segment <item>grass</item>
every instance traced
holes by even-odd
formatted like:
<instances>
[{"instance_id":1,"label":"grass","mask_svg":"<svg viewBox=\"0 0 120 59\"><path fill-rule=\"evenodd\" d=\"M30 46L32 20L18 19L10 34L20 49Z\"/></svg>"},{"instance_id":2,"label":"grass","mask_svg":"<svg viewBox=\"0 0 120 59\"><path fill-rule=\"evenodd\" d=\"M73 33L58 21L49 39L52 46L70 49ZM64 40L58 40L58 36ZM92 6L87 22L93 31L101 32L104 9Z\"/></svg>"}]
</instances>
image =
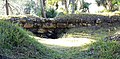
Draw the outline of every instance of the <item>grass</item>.
<instances>
[{"instance_id":1,"label":"grass","mask_svg":"<svg viewBox=\"0 0 120 59\"><path fill-rule=\"evenodd\" d=\"M118 33L120 29L120 27L116 26L118 27L115 27L117 29L113 29L114 27L104 28L102 27L97 29L93 29L91 26L90 28L86 27L77 28L73 28L68 31L67 32L67 33L62 36L65 38L72 38L70 37L74 38L78 37L76 38L82 38L80 37L84 38L88 38L96 40L97 41L91 44L80 47L73 47L66 51L67 52L66 55L70 55L71 56L68 58L74 59L120 59L120 45L119 41L113 41L108 39L107 41L104 40L105 38L106 37L114 35L117 31Z\"/></svg>"},{"instance_id":2,"label":"grass","mask_svg":"<svg viewBox=\"0 0 120 59\"><path fill-rule=\"evenodd\" d=\"M94 27L89 27L73 28L68 30L66 34L65 33L61 39L57 39L60 40L65 40L62 38L73 38L71 39L80 38L86 38L95 40L97 42L95 42L81 46L73 47L75 46L71 47L63 47L62 45L62 47L58 45L57 46L55 45L43 44L46 46L51 49L55 51L58 51L61 56L61 58L66 59L120 59L120 45L119 41L109 40L109 38L106 42L105 38L109 36L112 36L118 32L119 32L120 28L119 26L115 26L106 28L101 27L97 29L94 29ZM76 43L78 42L73 42ZM63 44L65 43L60 43ZM81 42L82 44L82 41Z\"/></svg>"},{"instance_id":3,"label":"grass","mask_svg":"<svg viewBox=\"0 0 120 59\"><path fill-rule=\"evenodd\" d=\"M120 27L119 26L107 27L108 28L100 27L87 27L73 28L68 30L61 38L54 41L56 42L58 40L58 41L62 40L63 41L68 41L62 39L64 38L71 38L71 39L80 38L86 38L95 40L95 42L88 44L86 44L82 46L73 46L69 47L61 46L53 44L53 45L41 43L39 43L39 41L35 39L30 37L29 35L33 35L31 33L27 32L23 29L22 29L16 25L3 21L0 21L0 55L1 55L16 59L120 59L120 43L119 41L109 40L105 40L106 37L111 36L112 36L117 33L118 35L120 31ZM77 42L73 40L72 39L73 43L77 43ZM49 43L51 41L47 39ZM71 42L70 39L69 42ZM63 44L62 42L61 44ZM82 44L82 41L81 42Z\"/></svg>"},{"instance_id":4,"label":"grass","mask_svg":"<svg viewBox=\"0 0 120 59\"><path fill-rule=\"evenodd\" d=\"M29 37L30 32L29 35L27 32L16 25L12 24L8 22L2 21L0 21L0 55L6 56L14 59L50 59L59 58L59 54L56 54L58 53L54 51L49 49L50 48L47 48L43 45L38 42L33 38Z\"/></svg>"}]
</instances>

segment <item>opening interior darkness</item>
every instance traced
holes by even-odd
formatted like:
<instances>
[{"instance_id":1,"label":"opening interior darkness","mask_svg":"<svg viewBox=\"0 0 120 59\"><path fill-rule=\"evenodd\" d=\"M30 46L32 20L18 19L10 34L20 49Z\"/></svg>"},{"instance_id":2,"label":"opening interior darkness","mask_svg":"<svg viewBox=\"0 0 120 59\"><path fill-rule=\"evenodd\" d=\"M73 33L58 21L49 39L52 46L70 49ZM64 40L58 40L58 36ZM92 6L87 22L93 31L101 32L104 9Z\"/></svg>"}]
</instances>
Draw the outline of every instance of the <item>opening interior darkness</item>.
<instances>
[{"instance_id":1,"label":"opening interior darkness","mask_svg":"<svg viewBox=\"0 0 120 59\"><path fill-rule=\"evenodd\" d=\"M43 33L34 32L32 33L39 37L44 38L57 39L61 37L63 33L64 34L65 34L67 29L54 29L50 30L48 29L47 31Z\"/></svg>"}]
</instances>

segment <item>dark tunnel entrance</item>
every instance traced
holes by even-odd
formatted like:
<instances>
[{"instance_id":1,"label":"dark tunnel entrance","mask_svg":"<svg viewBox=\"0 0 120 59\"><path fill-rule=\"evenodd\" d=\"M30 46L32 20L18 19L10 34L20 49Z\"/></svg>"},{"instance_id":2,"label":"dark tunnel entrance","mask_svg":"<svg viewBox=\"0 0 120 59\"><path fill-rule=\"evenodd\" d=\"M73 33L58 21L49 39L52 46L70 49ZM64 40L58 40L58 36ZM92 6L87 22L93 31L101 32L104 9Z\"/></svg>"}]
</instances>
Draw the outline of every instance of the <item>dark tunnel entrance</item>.
<instances>
[{"instance_id":1,"label":"dark tunnel entrance","mask_svg":"<svg viewBox=\"0 0 120 59\"><path fill-rule=\"evenodd\" d=\"M58 28L60 29L43 29L46 31L43 33L37 32L33 32L32 30L33 34L34 34L39 37L44 38L57 39L61 37L63 33L64 34L65 34L67 29L62 29Z\"/></svg>"}]
</instances>

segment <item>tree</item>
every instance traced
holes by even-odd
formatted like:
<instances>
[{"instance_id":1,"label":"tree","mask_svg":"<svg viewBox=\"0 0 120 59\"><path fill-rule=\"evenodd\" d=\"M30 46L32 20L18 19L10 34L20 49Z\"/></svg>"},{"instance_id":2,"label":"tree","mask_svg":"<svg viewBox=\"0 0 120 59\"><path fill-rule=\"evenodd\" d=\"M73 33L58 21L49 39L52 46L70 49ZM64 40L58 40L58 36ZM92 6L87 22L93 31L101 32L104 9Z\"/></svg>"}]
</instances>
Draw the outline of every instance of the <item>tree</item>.
<instances>
[{"instance_id":1,"label":"tree","mask_svg":"<svg viewBox=\"0 0 120 59\"><path fill-rule=\"evenodd\" d=\"M46 14L45 7L45 0L40 0L41 4L40 2L41 6L41 12L42 10L41 14L42 12L42 17L46 18Z\"/></svg>"},{"instance_id":2,"label":"tree","mask_svg":"<svg viewBox=\"0 0 120 59\"><path fill-rule=\"evenodd\" d=\"M117 4L117 6L120 2L120 0L96 0L96 1L98 5L99 6L103 5L107 10L112 11L114 10L114 6Z\"/></svg>"},{"instance_id":3,"label":"tree","mask_svg":"<svg viewBox=\"0 0 120 59\"><path fill-rule=\"evenodd\" d=\"M69 6L71 3L72 6L71 7L72 11L71 14L74 14L75 10L75 0L69 0Z\"/></svg>"},{"instance_id":4,"label":"tree","mask_svg":"<svg viewBox=\"0 0 120 59\"><path fill-rule=\"evenodd\" d=\"M70 13L74 14L75 10L75 0L71 0L72 4L72 12Z\"/></svg>"},{"instance_id":5,"label":"tree","mask_svg":"<svg viewBox=\"0 0 120 59\"><path fill-rule=\"evenodd\" d=\"M84 12L87 12L87 10L89 14L89 5L92 3L84 2L83 3L83 8L82 8Z\"/></svg>"},{"instance_id":6,"label":"tree","mask_svg":"<svg viewBox=\"0 0 120 59\"><path fill-rule=\"evenodd\" d=\"M22 7L18 7L21 6L17 3L17 5L14 5L16 1L17 2L19 1L13 0L2 0L6 3L3 5L3 9L5 6L6 14L6 15L15 14L20 14L21 10L20 12L21 8ZM20 1L24 1L23 0L19 0L20 3ZM19 5L20 6L18 6L18 5Z\"/></svg>"},{"instance_id":7,"label":"tree","mask_svg":"<svg viewBox=\"0 0 120 59\"><path fill-rule=\"evenodd\" d=\"M78 11L79 10L81 9L82 12L88 12L89 14L89 7L91 3L86 2L83 0L76 0L76 3L74 3L78 5L76 6Z\"/></svg>"},{"instance_id":8,"label":"tree","mask_svg":"<svg viewBox=\"0 0 120 59\"><path fill-rule=\"evenodd\" d=\"M30 13L34 14L38 16L41 16L41 7L40 3L41 5L40 0L32 0L28 1L29 0L25 1L28 2L24 4L25 8L24 7L24 12L25 14L30 14ZM28 13L26 13L26 12L27 12Z\"/></svg>"},{"instance_id":9,"label":"tree","mask_svg":"<svg viewBox=\"0 0 120 59\"><path fill-rule=\"evenodd\" d=\"M108 6L108 10L112 11L113 6L112 1L113 0L106 0Z\"/></svg>"},{"instance_id":10,"label":"tree","mask_svg":"<svg viewBox=\"0 0 120 59\"><path fill-rule=\"evenodd\" d=\"M53 5L56 4L56 7L57 9L57 5L59 1L63 1L61 0L47 0L47 5L49 5L51 7L55 6Z\"/></svg>"},{"instance_id":11,"label":"tree","mask_svg":"<svg viewBox=\"0 0 120 59\"><path fill-rule=\"evenodd\" d=\"M80 9L83 8L84 2L84 0L79 0L80 2Z\"/></svg>"},{"instance_id":12,"label":"tree","mask_svg":"<svg viewBox=\"0 0 120 59\"><path fill-rule=\"evenodd\" d=\"M9 6L8 1L9 0L5 0L5 4L6 10L6 14L9 15L9 11L8 4Z\"/></svg>"},{"instance_id":13,"label":"tree","mask_svg":"<svg viewBox=\"0 0 120 59\"><path fill-rule=\"evenodd\" d=\"M26 14L30 14L31 10L34 10L36 13L36 9L37 9L35 5L35 1L31 0L32 1L27 1L26 5L25 3L24 13Z\"/></svg>"},{"instance_id":14,"label":"tree","mask_svg":"<svg viewBox=\"0 0 120 59\"><path fill-rule=\"evenodd\" d=\"M68 14L68 9L67 0L63 0L65 5L65 9Z\"/></svg>"}]
</instances>

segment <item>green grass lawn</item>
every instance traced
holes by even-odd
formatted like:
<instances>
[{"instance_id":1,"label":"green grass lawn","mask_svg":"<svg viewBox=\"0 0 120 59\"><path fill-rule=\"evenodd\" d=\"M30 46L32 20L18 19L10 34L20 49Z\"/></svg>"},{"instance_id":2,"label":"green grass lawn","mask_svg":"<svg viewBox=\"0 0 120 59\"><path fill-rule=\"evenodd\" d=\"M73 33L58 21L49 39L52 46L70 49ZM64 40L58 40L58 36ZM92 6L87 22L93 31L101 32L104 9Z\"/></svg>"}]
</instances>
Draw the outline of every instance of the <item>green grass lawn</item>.
<instances>
[{"instance_id":1,"label":"green grass lawn","mask_svg":"<svg viewBox=\"0 0 120 59\"><path fill-rule=\"evenodd\" d=\"M88 27L72 28L68 30L67 31L66 33L62 35L62 37L58 39L44 39L50 44L45 44L40 42L41 38L38 40L34 39L36 38L32 38L28 35L33 35L22 29L16 25L7 22L1 21L0 22L0 55L1 55L16 59L120 59L120 41L118 41L106 39L106 37L113 36L116 34L120 34L120 27L118 26L109 27L105 28L101 27L95 28L97 27ZM83 43L84 39L80 39L82 38L86 38L87 40L91 39L95 41L94 42L80 46L68 46L64 44L66 43L70 43L71 41L71 44L75 43L79 44ZM58 44L56 45L54 44L50 45L51 43L49 42L52 42ZM79 38L79 40L74 39L76 38ZM61 44L63 44L63 46L58 45ZM56 42L58 41L59 43L59 44L57 43ZM55 42L53 42L54 40ZM65 39L66 38L68 39ZM78 41L80 42L77 42Z\"/></svg>"},{"instance_id":2,"label":"green grass lawn","mask_svg":"<svg viewBox=\"0 0 120 59\"><path fill-rule=\"evenodd\" d=\"M77 28L73 28L67 31L67 33L62 36L65 38L72 38L70 37L75 38L87 38L96 40L97 41L91 44L86 45L81 47L73 47L68 50L64 51L67 53L65 54L69 56L69 57L65 59L70 59L68 58L75 59L120 59L120 41L116 41L107 39L107 40L104 38L115 35L116 34L120 34L120 28L118 25L117 27L115 26L112 27L106 28L101 27L97 29L95 29L92 27L85 27Z\"/></svg>"},{"instance_id":3,"label":"green grass lawn","mask_svg":"<svg viewBox=\"0 0 120 59\"><path fill-rule=\"evenodd\" d=\"M50 49L45 47L45 46L38 42L33 38L32 38L28 36L32 34L29 33L28 35L28 32L27 32L23 29L19 27L16 25L12 24L8 22L2 21L0 21L0 55L8 57L14 59L50 59L59 58L59 54L56 54L58 53Z\"/></svg>"},{"instance_id":4,"label":"green grass lawn","mask_svg":"<svg viewBox=\"0 0 120 59\"><path fill-rule=\"evenodd\" d=\"M62 59L120 59L120 43L119 41L111 40L107 39L107 41L105 38L110 36L114 36L116 34L120 34L120 27L119 26L115 26L106 28L101 27L97 29L92 28L94 27L89 27L73 28L68 30L66 34L63 35L63 37L57 40L66 40L62 38L66 38L70 38L70 40L72 39L79 38L86 38L90 39L95 40L95 42L81 46L69 47L65 46L55 45L43 44L46 46L51 49L55 51L58 51L61 56ZM61 45L65 43L64 41L62 44L61 42ZM74 41L74 43L78 43L76 42ZM81 40L83 39L79 39ZM81 42L82 44L82 41Z\"/></svg>"}]
</instances>

